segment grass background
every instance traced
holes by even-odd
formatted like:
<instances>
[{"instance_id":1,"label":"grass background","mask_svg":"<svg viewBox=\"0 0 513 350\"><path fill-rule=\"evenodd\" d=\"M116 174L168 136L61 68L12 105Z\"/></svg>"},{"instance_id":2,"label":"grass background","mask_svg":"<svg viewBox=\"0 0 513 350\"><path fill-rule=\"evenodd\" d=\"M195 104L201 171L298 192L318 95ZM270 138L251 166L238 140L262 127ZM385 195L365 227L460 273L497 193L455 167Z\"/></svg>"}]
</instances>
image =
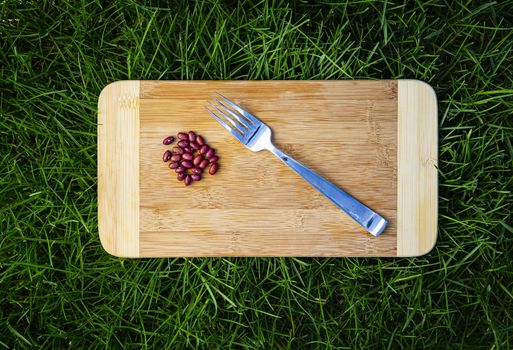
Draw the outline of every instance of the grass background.
<instances>
[{"instance_id":1,"label":"grass background","mask_svg":"<svg viewBox=\"0 0 513 350\"><path fill-rule=\"evenodd\" d=\"M409 2L357 1L321 2L199 2L69 1L0 1L0 349L49 348L270 348L416 348L505 349L513 347L513 195L513 115L513 0L491 2L465 0ZM97 233L96 152L97 95L106 84L120 79L368 79L413 78L429 81L439 97L440 153L439 241L433 251L424 257L407 259L250 258L125 260L111 257L102 250Z\"/></svg>"}]
</instances>

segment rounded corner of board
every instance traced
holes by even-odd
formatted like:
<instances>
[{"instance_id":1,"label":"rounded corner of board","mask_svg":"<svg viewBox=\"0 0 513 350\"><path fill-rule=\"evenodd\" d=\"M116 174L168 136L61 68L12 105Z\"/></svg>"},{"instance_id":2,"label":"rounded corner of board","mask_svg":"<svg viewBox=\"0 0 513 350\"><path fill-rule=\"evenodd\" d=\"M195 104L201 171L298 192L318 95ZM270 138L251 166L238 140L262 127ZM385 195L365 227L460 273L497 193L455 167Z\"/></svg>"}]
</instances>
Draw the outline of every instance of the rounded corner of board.
<instances>
[{"instance_id":1,"label":"rounded corner of board","mask_svg":"<svg viewBox=\"0 0 513 350\"><path fill-rule=\"evenodd\" d=\"M418 257L423 256L428 254L433 250L436 245L437 239L437 231L435 231L429 236L431 240L428 240L426 244L423 245L422 250L421 249L416 253L418 254L413 256Z\"/></svg>"},{"instance_id":2,"label":"rounded corner of board","mask_svg":"<svg viewBox=\"0 0 513 350\"><path fill-rule=\"evenodd\" d=\"M413 237L410 242L401 241L397 240L397 257L420 257L429 254L433 250L436 245L437 239L437 232L436 230L433 232L424 232L423 236L418 237L419 232L410 232L408 236Z\"/></svg>"},{"instance_id":3,"label":"rounded corner of board","mask_svg":"<svg viewBox=\"0 0 513 350\"><path fill-rule=\"evenodd\" d=\"M113 108L132 109L139 109L140 89L141 82L136 80L123 80L112 82L106 85L101 91L98 98L98 109L99 125L102 118L107 117L107 114L112 114Z\"/></svg>"},{"instance_id":4,"label":"rounded corner of board","mask_svg":"<svg viewBox=\"0 0 513 350\"><path fill-rule=\"evenodd\" d=\"M437 100L437 96L435 91L433 87L428 83L422 80L414 79L401 79L397 81L398 83L398 89L403 90L408 90L415 93L421 94L432 99L436 104Z\"/></svg>"},{"instance_id":5,"label":"rounded corner of board","mask_svg":"<svg viewBox=\"0 0 513 350\"><path fill-rule=\"evenodd\" d=\"M100 242L103 249L109 254L115 257L122 258L136 258L140 257L139 244L139 232L138 221L127 223L119 212L115 210L112 213L103 206L99 206L99 215L98 230ZM132 215L138 218L138 215Z\"/></svg>"},{"instance_id":6,"label":"rounded corner of board","mask_svg":"<svg viewBox=\"0 0 513 350\"><path fill-rule=\"evenodd\" d=\"M133 92L135 88L137 92L138 93L141 82L142 81L136 80L118 80L120 81L115 81L107 84L104 87L101 91L99 97L100 98L104 97L109 94L122 92L126 91L130 92L131 91Z\"/></svg>"},{"instance_id":7,"label":"rounded corner of board","mask_svg":"<svg viewBox=\"0 0 513 350\"><path fill-rule=\"evenodd\" d=\"M99 234L100 242L103 249L110 255L114 257L121 258L136 258L140 257L138 248L132 247L128 246L120 247L116 244L114 237L115 233L110 235L110 236L100 229Z\"/></svg>"}]
</instances>

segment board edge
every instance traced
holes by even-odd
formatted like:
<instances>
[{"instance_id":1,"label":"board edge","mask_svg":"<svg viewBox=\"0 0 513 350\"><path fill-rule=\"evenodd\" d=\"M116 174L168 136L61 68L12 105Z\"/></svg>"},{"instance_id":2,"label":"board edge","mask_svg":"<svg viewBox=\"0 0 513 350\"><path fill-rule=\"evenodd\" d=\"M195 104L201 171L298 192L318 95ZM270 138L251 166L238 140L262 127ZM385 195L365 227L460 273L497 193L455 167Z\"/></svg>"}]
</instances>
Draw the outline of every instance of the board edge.
<instances>
[{"instance_id":1,"label":"board edge","mask_svg":"<svg viewBox=\"0 0 513 350\"><path fill-rule=\"evenodd\" d=\"M113 256L127 258L135 258L140 256L139 247L139 200L139 139L140 121L139 117L140 95L140 81L132 80L112 82L104 87L98 98L98 164L98 231L101 244L105 251Z\"/></svg>"},{"instance_id":2,"label":"board edge","mask_svg":"<svg viewBox=\"0 0 513 350\"><path fill-rule=\"evenodd\" d=\"M438 110L436 93L430 85L420 80L398 80L398 155L397 230L397 257L412 257L425 255L433 249L437 240L438 204Z\"/></svg>"}]
</instances>

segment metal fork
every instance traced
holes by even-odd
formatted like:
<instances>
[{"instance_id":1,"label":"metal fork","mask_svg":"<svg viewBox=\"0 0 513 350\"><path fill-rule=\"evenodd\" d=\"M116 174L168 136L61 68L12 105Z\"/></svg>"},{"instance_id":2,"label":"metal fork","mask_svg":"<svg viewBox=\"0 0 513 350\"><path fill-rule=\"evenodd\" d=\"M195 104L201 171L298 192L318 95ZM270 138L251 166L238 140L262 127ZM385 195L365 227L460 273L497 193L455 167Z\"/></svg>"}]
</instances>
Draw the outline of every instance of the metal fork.
<instances>
[{"instance_id":1,"label":"metal fork","mask_svg":"<svg viewBox=\"0 0 513 350\"><path fill-rule=\"evenodd\" d=\"M384 218L339 188L329 182L274 146L271 140L272 131L265 123L225 97L216 92L218 98L213 98L217 105L208 101L208 105L212 108L205 107L208 112L225 128L243 144L252 151L268 150L279 158L315 188L323 194L358 223L366 230L374 236L379 236L384 230L388 223ZM220 117L221 115L225 120Z\"/></svg>"}]
</instances>

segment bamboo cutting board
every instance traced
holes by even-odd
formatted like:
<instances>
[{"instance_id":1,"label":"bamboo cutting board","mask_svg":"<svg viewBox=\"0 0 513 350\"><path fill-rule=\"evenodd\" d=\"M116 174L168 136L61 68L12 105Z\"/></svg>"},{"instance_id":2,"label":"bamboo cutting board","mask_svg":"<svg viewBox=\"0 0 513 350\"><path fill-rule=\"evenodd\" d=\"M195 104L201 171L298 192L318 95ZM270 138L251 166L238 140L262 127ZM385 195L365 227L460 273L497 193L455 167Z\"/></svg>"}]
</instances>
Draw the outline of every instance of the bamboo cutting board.
<instances>
[{"instance_id":1,"label":"bamboo cutting board","mask_svg":"<svg viewBox=\"0 0 513 350\"><path fill-rule=\"evenodd\" d=\"M423 82L412 80L383 81L119 81L106 86L99 97L98 136L98 208L100 240L106 251L120 257L264 256L417 256L429 252L436 242L437 222L437 101L433 89ZM268 151L254 153L244 147L212 118L204 109L206 102L217 90L263 120L272 128L275 145L350 194L389 220L389 226L380 237L373 237ZM219 155L220 170L215 176L205 175L202 180L187 187L176 180L176 175L162 160L164 137L189 130L202 134Z\"/></svg>"}]
</instances>

